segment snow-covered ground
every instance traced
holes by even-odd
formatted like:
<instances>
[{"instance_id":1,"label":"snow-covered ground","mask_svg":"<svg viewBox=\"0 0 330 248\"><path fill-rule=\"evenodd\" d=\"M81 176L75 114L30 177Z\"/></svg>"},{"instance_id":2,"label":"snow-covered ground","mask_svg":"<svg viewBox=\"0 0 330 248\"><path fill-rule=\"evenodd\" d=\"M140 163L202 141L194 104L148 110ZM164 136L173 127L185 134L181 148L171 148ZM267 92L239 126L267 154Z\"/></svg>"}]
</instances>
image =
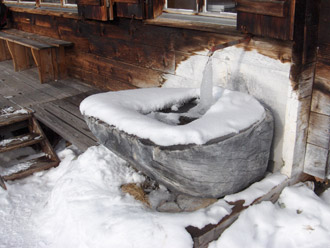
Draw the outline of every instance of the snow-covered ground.
<instances>
[{"instance_id":1,"label":"snow-covered ground","mask_svg":"<svg viewBox=\"0 0 330 248\"><path fill-rule=\"evenodd\" d=\"M102 146L90 147L84 154L77 155L74 149L67 148L58 153L62 161L59 166L48 171L37 173L25 179L7 183L8 191L0 190L0 248L69 247L89 247L93 248L104 247L166 247L171 248L192 247L193 242L185 227L191 225L202 227L208 223L215 223L232 210L225 200L220 200L208 208L189 213L161 213L147 207L128 194L121 191L120 186L127 183L138 183L143 181L144 177L131 168L122 160ZM285 188L276 204L269 202L263 202L244 211L239 218L230 228L225 231L219 240L211 243L210 247L291 247L318 247L323 248L330 247L330 189L319 198L306 184L299 184L294 186ZM156 202L167 196L166 189L161 188L151 193L151 202ZM246 191L253 194L258 190L257 186L255 190ZM227 197L228 202L236 197Z\"/></svg>"}]
</instances>

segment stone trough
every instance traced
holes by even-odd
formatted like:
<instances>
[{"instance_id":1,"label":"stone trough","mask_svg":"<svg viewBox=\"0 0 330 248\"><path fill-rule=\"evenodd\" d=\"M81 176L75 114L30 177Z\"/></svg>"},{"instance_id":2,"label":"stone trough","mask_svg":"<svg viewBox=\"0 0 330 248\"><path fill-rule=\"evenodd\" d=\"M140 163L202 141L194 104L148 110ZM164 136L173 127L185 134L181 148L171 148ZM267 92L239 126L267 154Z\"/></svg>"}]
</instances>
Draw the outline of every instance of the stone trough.
<instances>
[{"instance_id":1,"label":"stone trough","mask_svg":"<svg viewBox=\"0 0 330 248\"><path fill-rule=\"evenodd\" d=\"M158 89L144 89L104 93L91 96L84 100L81 105L81 110L89 127L99 141L103 145L147 175L166 186L173 192L199 197L209 197L218 198L228 194L237 192L263 177L267 168L271 143L273 135L273 119L271 113L252 97L242 93L216 88L214 95L214 105L201 117L185 125L177 125L172 123L173 116L185 115L179 111L186 102L198 97L198 90L192 89ZM172 109L170 122L155 118L161 109ZM135 90L138 96L134 96Z\"/></svg>"}]
</instances>

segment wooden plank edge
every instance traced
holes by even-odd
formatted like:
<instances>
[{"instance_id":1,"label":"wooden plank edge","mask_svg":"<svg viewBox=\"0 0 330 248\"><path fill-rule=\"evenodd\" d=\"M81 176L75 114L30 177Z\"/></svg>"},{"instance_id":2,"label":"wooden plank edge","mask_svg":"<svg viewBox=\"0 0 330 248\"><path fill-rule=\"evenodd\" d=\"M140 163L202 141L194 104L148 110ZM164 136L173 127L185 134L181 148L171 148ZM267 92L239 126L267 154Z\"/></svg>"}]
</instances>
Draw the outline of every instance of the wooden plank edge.
<instances>
[{"instance_id":1,"label":"wooden plank edge","mask_svg":"<svg viewBox=\"0 0 330 248\"><path fill-rule=\"evenodd\" d=\"M29 134L27 135L21 135L14 138L13 139L11 142L6 145L0 145L0 153L10 151L15 149L24 147L39 143L44 139L41 135L37 134ZM23 138L27 137L26 140L19 140L21 139L25 139Z\"/></svg>"},{"instance_id":2,"label":"wooden plank edge","mask_svg":"<svg viewBox=\"0 0 330 248\"><path fill-rule=\"evenodd\" d=\"M209 224L201 229L191 226L186 227L186 229L191 236L194 242L194 248L208 247L208 244L213 241L218 239L225 230L233 223L237 220L241 212L251 206L259 203L263 201L270 201L274 203L279 197L283 189L288 186L296 183L300 181L304 181L304 177L303 179L301 175L294 178L287 179L278 185L272 188L269 192L262 196L256 199L248 206L244 206L244 200L240 200L236 202L229 202L230 205L233 205L232 212L224 217L216 224Z\"/></svg>"},{"instance_id":3,"label":"wooden plank edge","mask_svg":"<svg viewBox=\"0 0 330 248\"><path fill-rule=\"evenodd\" d=\"M13 115L4 115L0 116L0 126L9 125L18 122L26 120L27 120L32 117L31 116L30 114L18 114Z\"/></svg>"},{"instance_id":4,"label":"wooden plank edge","mask_svg":"<svg viewBox=\"0 0 330 248\"><path fill-rule=\"evenodd\" d=\"M36 159L36 162L32 164L30 168L8 175L2 177L5 181L21 179L31 175L36 172L38 172L49 169L53 167L55 167L59 165L59 161L50 161L52 160L45 158L47 157L43 157ZM45 160L43 161L37 161L39 160Z\"/></svg>"}]
</instances>

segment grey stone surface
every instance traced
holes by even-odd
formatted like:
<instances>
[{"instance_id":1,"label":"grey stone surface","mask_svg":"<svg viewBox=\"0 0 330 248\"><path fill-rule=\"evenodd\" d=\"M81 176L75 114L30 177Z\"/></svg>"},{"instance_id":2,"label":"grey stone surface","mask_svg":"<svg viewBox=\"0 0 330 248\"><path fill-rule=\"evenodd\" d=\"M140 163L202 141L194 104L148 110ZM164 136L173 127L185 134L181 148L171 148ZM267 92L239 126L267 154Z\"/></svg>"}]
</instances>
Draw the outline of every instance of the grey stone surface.
<instances>
[{"instance_id":1,"label":"grey stone surface","mask_svg":"<svg viewBox=\"0 0 330 248\"><path fill-rule=\"evenodd\" d=\"M176 201L179 207L184 211L188 212L195 211L202 208L205 208L212 204L216 202L218 200L215 198L201 198L193 197L186 195L178 195Z\"/></svg>"},{"instance_id":2,"label":"grey stone surface","mask_svg":"<svg viewBox=\"0 0 330 248\"><path fill-rule=\"evenodd\" d=\"M220 137L204 145L183 145L168 147L163 147L156 145L151 142L126 133L92 117L84 116L89 127L101 144L105 145L109 149L152 178L168 187L171 191L198 197L202 197L217 198L240 191L254 182L261 179L264 175L267 168L271 143L273 135L273 119L270 111L266 110L265 118L237 134L230 135L225 137Z\"/></svg>"},{"instance_id":3,"label":"grey stone surface","mask_svg":"<svg viewBox=\"0 0 330 248\"><path fill-rule=\"evenodd\" d=\"M164 203L157 207L157 211L162 212L166 212L173 213L182 212L182 211L178 205L174 202L164 202Z\"/></svg>"}]
</instances>

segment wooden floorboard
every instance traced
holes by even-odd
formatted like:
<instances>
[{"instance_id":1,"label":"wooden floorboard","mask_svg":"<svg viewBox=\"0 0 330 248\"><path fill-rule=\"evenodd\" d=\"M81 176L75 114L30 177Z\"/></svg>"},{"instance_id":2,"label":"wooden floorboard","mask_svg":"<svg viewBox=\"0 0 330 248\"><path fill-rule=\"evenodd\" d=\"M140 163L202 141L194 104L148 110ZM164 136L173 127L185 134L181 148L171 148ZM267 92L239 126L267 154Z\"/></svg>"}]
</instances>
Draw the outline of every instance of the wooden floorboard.
<instances>
[{"instance_id":1,"label":"wooden floorboard","mask_svg":"<svg viewBox=\"0 0 330 248\"><path fill-rule=\"evenodd\" d=\"M13 68L12 61L4 61L0 63L0 108L12 106L19 106L25 108L32 109L38 120L46 125L65 139L73 144L83 151L89 147L97 144L96 139L87 126L79 110L79 104L83 99L92 94L100 92L98 89L83 83L75 79L69 79L60 80L44 84L40 84L37 69L34 68L19 72L15 72Z\"/></svg>"}]
</instances>

